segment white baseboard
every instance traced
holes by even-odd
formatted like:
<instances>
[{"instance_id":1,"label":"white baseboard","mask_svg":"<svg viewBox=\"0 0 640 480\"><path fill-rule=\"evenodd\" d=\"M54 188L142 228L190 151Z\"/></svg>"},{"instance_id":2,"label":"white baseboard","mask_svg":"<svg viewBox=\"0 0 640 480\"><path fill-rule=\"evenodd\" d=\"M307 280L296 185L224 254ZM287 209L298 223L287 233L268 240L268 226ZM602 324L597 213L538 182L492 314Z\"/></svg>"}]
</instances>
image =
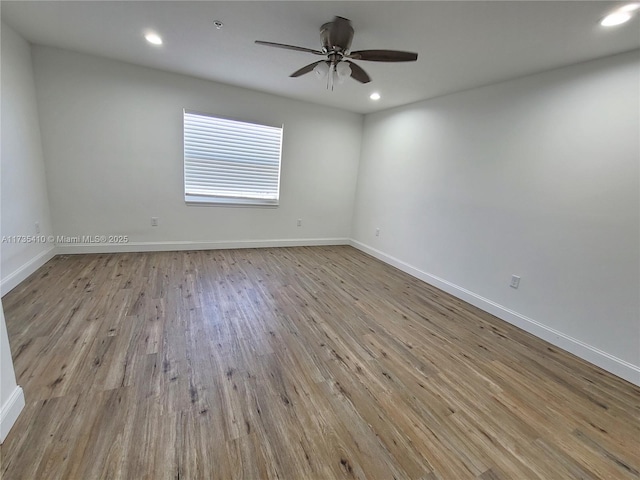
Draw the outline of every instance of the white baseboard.
<instances>
[{"instance_id":1,"label":"white baseboard","mask_svg":"<svg viewBox=\"0 0 640 480\"><path fill-rule=\"evenodd\" d=\"M246 240L203 242L191 241L157 242L133 242L117 244L87 244L73 243L56 245L56 254L116 253L121 252L141 252L164 251L199 250L257 248L338 245L349 245L350 241L346 238L313 238L311 239L283 239L261 240Z\"/></svg>"},{"instance_id":2,"label":"white baseboard","mask_svg":"<svg viewBox=\"0 0 640 480\"><path fill-rule=\"evenodd\" d=\"M33 258L13 272L9 274L0 281L0 296L3 296L14 288L42 266L54 257L56 253L56 247L52 247L47 250L42 252Z\"/></svg>"},{"instance_id":3,"label":"white baseboard","mask_svg":"<svg viewBox=\"0 0 640 480\"><path fill-rule=\"evenodd\" d=\"M12 393L2 406L0 406L0 444L3 443L25 405L25 400L23 391L20 386L16 386Z\"/></svg>"},{"instance_id":4,"label":"white baseboard","mask_svg":"<svg viewBox=\"0 0 640 480\"><path fill-rule=\"evenodd\" d=\"M487 312L536 336L597 366L640 387L640 366L634 365L554 329L463 288L436 276L418 269L396 258L386 254L374 248L352 239L350 245L425 282L438 288Z\"/></svg>"}]
</instances>

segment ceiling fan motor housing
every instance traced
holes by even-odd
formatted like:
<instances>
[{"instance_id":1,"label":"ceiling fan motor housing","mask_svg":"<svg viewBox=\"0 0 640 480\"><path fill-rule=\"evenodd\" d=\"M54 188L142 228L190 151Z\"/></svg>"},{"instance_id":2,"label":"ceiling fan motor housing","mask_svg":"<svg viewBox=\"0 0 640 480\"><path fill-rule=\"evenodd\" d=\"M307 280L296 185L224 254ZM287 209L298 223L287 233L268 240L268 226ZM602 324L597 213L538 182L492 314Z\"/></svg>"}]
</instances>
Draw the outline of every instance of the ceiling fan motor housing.
<instances>
[{"instance_id":1,"label":"ceiling fan motor housing","mask_svg":"<svg viewBox=\"0 0 640 480\"><path fill-rule=\"evenodd\" d=\"M334 21L323 24L320 29L320 35L324 53L336 52L345 53L349 51L354 34L354 30L349 20L341 17L335 17Z\"/></svg>"}]
</instances>

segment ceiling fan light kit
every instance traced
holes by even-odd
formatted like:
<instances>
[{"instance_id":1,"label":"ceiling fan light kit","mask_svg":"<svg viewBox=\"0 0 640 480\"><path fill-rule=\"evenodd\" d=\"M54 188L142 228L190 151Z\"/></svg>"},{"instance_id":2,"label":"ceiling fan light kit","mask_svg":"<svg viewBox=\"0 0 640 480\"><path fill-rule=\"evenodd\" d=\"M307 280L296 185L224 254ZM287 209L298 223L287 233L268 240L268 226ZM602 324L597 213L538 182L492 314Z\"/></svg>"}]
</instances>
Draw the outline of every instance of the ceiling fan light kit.
<instances>
[{"instance_id":1,"label":"ceiling fan light kit","mask_svg":"<svg viewBox=\"0 0 640 480\"><path fill-rule=\"evenodd\" d=\"M341 62L334 66L330 61L320 61L314 66L313 71L319 79L327 79L327 89L333 90L334 83L343 84L345 79L350 77L352 72L350 66L345 62Z\"/></svg>"},{"instance_id":2,"label":"ceiling fan light kit","mask_svg":"<svg viewBox=\"0 0 640 480\"><path fill-rule=\"evenodd\" d=\"M324 24L320 27L321 51L308 48L271 42L256 40L255 44L298 51L326 57L326 59L317 61L303 67L290 75L290 77L298 77L312 71L320 78L327 78L327 89L332 90L335 83L342 83L346 78L350 77L363 84L369 83L371 79L367 73L358 65L351 60L356 60L382 62L409 62L417 60L418 53L392 50L372 50L350 51L354 33L350 20L336 16L333 21Z\"/></svg>"}]
</instances>

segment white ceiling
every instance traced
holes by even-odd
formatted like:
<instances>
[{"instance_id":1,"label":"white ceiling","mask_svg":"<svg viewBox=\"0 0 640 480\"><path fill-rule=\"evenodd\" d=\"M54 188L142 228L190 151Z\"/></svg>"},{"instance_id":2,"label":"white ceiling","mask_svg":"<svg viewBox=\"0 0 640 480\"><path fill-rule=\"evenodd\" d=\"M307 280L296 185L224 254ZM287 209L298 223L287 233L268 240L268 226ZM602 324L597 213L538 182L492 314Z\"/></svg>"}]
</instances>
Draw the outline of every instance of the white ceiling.
<instances>
[{"instance_id":1,"label":"white ceiling","mask_svg":"<svg viewBox=\"0 0 640 480\"><path fill-rule=\"evenodd\" d=\"M620 27L604 28L597 23L605 14L625 3L588 1L439 1L322 1L229 1L3 1L1 5L2 19L32 43L60 47L294 98L341 108L359 113L368 113L449 93L638 48L640 44L640 31L638 17ZM418 62L397 64L358 62L372 76L372 83L364 85L350 79L332 92L313 73L297 78L289 78L290 73L319 58L309 54L254 45L256 39L320 49L319 26L337 15L350 18L356 31L351 50L383 48L414 51L419 54ZM150 46L142 37L146 29L156 30L165 40L161 47ZM368 97L372 91L381 92L382 100L373 103ZM213 24L214 20L221 20L225 26L218 31Z\"/></svg>"}]
</instances>

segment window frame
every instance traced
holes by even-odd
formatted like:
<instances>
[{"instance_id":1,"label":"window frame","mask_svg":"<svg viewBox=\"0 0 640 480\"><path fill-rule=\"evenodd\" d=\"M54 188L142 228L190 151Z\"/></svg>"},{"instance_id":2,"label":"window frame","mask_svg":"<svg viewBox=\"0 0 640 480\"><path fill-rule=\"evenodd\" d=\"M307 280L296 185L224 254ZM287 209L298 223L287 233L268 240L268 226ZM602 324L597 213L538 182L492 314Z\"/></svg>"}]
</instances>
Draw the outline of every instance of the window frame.
<instances>
[{"instance_id":1,"label":"window frame","mask_svg":"<svg viewBox=\"0 0 640 480\"><path fill-rule=\"evenodd\" d=\"M184 108L183 113L183 189L185 203L188 205L199 206L220 206L274 208L278 207L280 203L280 192L282 165L282 156L284 136L284 124L276 125L263 123L255 121L213 114ZM186 115L191 115L203 117L207 117L230 122L247 124L278 129L280 132L277 176L276 195L276 199L266 199L243 197L237 197L218 195L200 195L187 192L187 166L186 143Z\"/></svg>"}]
</instances>

